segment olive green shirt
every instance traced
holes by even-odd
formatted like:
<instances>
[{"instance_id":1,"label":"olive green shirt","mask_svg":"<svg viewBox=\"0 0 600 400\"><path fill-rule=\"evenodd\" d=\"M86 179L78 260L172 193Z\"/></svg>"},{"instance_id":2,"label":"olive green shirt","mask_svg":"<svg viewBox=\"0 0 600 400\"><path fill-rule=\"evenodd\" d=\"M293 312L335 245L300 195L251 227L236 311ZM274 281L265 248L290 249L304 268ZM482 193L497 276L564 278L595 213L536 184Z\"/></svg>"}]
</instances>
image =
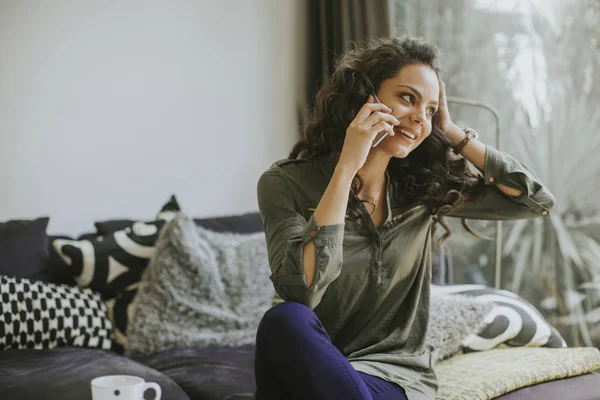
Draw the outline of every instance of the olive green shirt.
<instances>
[{"instance_id":1,"label":"olive green shirt","mask_svg":"<svg viewBox=\"0 0 600 400\"><path fill-rule=\"evenodd\" d=\"M326 156L313 160L282 160L277 162L260 177L257 188L259 207L264 224L273 284L278 294L285 300L304 304L313 309L328 333L333 343L357 370L397 384L404 388L409 400L435 400L437 388L433 348L424 343L428 322L432 256L432 214L425 205L417 203L402 207L394 201L392 180L387 188L388 219L378 228L367 214L359 221L346 220L345 224L318 226L312 215L331 179L335 166L333 158ZM532 170L507 154L488 146L483 174L486 183L483 196L476 200L462 203L450 216L476 219L521 219L547 215L556 200ZM316 248L316 274L311 287L307 289L303 266L303 245L314 240ZM495 187L497 183L521 190L522 196L509 196Z\"/></svg>"}]
</instances>

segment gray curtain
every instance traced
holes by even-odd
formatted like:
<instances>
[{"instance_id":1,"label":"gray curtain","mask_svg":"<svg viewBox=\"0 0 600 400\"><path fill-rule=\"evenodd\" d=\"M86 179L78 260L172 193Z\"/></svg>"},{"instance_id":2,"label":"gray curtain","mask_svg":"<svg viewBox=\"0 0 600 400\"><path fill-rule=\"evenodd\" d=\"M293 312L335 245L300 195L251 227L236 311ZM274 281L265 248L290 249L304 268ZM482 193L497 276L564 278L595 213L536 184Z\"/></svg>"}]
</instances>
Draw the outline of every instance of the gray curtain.
<instances>
[{"instance_id":1,"label":"gray curtain","mask_svg":"<svg viewBox=\"0 0 600 400\"><path fill-rule=\"evenodd\" d=\"M394 30L394 0L310 0L308 17L309 29L309 46L308 97L310 106L315 94L320 86L327 81L333 71L335 57L353 48L365 39L391 36Z\"/></svg>"}]
</instances>

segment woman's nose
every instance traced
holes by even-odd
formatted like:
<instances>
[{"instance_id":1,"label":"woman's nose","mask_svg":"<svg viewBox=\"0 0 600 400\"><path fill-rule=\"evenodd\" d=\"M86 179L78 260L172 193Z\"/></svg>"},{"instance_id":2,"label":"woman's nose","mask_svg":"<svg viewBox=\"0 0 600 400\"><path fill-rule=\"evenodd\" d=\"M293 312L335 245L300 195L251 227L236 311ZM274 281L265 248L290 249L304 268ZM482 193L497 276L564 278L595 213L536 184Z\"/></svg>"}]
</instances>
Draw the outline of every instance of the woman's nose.
<instances>
[{"instance_id":1,"label":"woman's nose","mask_svg":"<svg viewBox=\"0 0 600 400\"><path fill-rule=\"evenodd\" d=\"M425 120L426 115L424 114L426 113L424 109L419 108L413 111L412 117L413 121L420 123L418 124L423 124Z\"/></svg>"}]
</instances>

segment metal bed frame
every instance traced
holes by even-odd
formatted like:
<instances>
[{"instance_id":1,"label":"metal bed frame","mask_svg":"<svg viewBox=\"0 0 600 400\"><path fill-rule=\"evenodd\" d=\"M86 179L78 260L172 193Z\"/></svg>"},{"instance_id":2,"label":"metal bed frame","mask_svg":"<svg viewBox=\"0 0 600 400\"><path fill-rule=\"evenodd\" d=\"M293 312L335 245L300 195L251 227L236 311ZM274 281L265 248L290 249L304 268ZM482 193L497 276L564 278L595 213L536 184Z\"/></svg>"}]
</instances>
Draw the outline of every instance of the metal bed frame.
<instances>
[{"instance_id":1,"label":"metal bed frame","mask_svg":"<svg viewBox=\"0 0 600 400\"><path fill-rule=\"evenodd\" d=\"M500 150L501 144L501 130L499 114L496 109L487 103L472 99L459 97L448 96L447 99L448 104L454 104L475 107L484 109L490 112L494 118L496 126L496 143L495 145L496 149ZM501 261L502 251L502 230L503 226L501 220L496 221L495 254L494 268L495 268L494 284L495 288L500 289L501 283L501 277L502 265Z\"/></svg>"}]
</instances>

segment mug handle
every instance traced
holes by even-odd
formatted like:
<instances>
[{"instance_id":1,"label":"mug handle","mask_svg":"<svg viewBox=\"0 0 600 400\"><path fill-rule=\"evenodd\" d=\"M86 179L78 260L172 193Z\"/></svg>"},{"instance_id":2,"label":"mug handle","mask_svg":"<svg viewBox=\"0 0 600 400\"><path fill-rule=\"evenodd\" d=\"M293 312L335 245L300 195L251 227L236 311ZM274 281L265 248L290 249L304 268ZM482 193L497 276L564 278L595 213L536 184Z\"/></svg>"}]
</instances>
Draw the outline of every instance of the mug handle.
<instances>
[{"instance_id":1,"label":"mug handle","mask_svg":"<svg viewBox=\"0 0 600 400\"><path fill-rule=\"evenodd\" d=\"M152 400L160 400L161 398L162 392L161 388L157 383L151 382L146 382L144 385L144 392L143 390L144 394L146 390L151 388L154 389L156 394L154 399Z\"/></svg>"}]
</instances>

